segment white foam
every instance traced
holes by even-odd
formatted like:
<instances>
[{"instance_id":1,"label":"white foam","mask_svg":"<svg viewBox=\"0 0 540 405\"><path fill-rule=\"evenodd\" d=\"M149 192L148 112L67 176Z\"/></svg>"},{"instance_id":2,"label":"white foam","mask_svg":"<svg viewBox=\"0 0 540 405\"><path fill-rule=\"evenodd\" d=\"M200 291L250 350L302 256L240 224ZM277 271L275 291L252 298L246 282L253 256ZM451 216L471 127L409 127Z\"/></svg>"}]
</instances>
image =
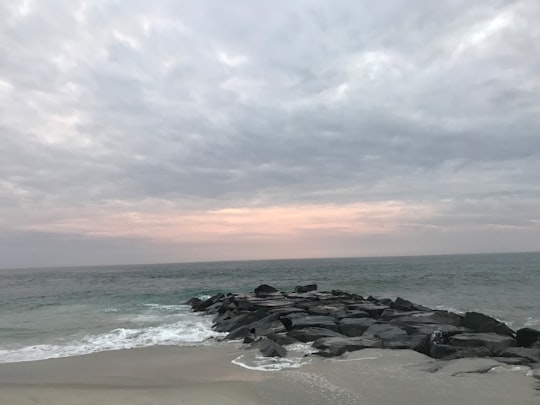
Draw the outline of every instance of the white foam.
<instances>
[{"instance_id":1,"label":"white foam","mask_svg":"<svg viewBox=\"0 0 540 405\"><path fill-rule=\"evenodd\" d=\"M293 369L302 367L311 362L311 359L302 357L290 357L286 358L272 357L266 357L258 355L254 356L245 355L241 355L231 361L231 363L250 370L267 371L277 371L285 369Z\"/></svg>"},{"instance_id":2,"label":"white foam","mask_svg":"<svg viewBox=\"0 0 540 405\"><path fill-rule=\"evenodd\" d=\"M169 312L176 312L185 310L189 308L187 305L170 305L156 304L151 303L147 304L144 304L144 306L149 308L153 310Z\"/></svg>"},{"instance_id":3,"label":"white foam","mask_svg":"<svg viewBox=\"0 0 540 405\"><path fill-rule=\"evenodd\" d=\"M317 352L318 350L313 348L311 344L298 342L299 343L294 343L286 346L287 350L290 352L297 352L302 354L303 355L308 355Z\"/></svg>"},{"instance_id":4,"label":"white foam","mask_svg":"<svg viewBox=\"0 0 540 405\"><path fill-rule=\"evenodd\" d=\"M178 314L178 320L174 322L157 326L134 328L117 328L102 334L88 335L79 340L75 340L62 344L45 344L15 348L0 348L0 363L29 361L81 355L104 351L164 345L190 345L203 344L210 339L225 335L211 329L211 318L192 313Z\"/></svg>"},{"instance_id":5,"label":"white foam","mask_svg":"<svg viewBox=\"0 0 540 405\"><path fill-rule=\"evenodd\" d=\"M446 311L458 314L463 314L466 312L457 309L453 307L442 305L438 305L434 307L436 308L435 309L443 311Z\"/></svg>"},{"instance_id":6,"label":"white foam","mask_svg":"<svg viewBox=\"0 0 540 405\"><path fill-rule=\"evenodd\" d=\"M527 320L524 325L525 327L529 327L536 326L540 324L540 320L532 318L533 317L528 317Z\"/></svg>"}]
</instances>

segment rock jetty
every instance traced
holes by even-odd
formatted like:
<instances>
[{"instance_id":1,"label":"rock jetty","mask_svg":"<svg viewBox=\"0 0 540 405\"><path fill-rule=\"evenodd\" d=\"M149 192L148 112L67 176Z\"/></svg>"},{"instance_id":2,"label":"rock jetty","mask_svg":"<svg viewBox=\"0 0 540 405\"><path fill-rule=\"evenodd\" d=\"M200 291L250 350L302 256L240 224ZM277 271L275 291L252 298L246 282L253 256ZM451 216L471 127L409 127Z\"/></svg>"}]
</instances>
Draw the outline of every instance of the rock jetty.
<instances>
[{"instance_id":1,"label":"rock jetty","mask_svg":"<svg viewBox=\"0 0 540 405\"><path fill-rule=\"evenodd\" d=\"M528 328L514 331L505 324L492 317L476 312L461 314L431 309L399 297L394 300L370 296L366 298L356 294L337 290L318 292L316 284L297 286L294 292L281 292L269 285L259 285L252 294L218 294L206 300L192 298L187 302L193 310L214 315L214 330L227 333L225 340L240 340L270 357L285 357L287 353L286 346L298 342L310 342L320 356L331 357L366 348L411 349L437 359L449 360L467 357L490 357L504 363L540 367L540 331Z\"/></svg>"}]
</instances>

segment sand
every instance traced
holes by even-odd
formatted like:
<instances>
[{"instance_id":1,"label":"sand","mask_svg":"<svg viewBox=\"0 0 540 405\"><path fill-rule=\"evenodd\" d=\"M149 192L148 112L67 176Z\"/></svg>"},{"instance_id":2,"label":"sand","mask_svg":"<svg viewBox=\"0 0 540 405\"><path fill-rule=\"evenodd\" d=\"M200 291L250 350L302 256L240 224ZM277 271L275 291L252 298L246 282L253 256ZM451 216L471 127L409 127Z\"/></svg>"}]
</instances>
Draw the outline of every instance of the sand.
<instances>
[{"instance_id":1,"label":"sand","mask_svg":"<svg viewBox=\"0 0 540 405\"><path fill-rule=\"evenodd\" d=\"M425 356L411 351L367 350L351 353L341 359L326 359L316 358L301 368L269 372L245 369L230 362L247 351L231 343L200 347L159 347L103 352L84 356L0 365L0 404L53 404L58 405L107 404L244 404L248 405L285 404L357 404L375 405L398 404L469 404L482 405L502 404L539 405L540 399L539 392L535 389L538 382L526 367L501 367L499 363L485 359L466 359L445 363L437 363Z\"/></svg>"}]
</instances>

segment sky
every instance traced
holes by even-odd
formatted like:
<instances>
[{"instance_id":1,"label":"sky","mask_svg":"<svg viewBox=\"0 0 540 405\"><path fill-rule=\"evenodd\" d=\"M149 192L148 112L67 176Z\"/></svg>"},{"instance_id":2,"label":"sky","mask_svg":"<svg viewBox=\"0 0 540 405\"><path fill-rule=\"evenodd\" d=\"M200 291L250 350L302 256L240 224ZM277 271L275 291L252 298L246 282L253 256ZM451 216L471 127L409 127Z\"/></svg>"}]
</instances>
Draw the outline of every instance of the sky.
<instances>
[{"instance_id":1,"label":"sky","mask_svg":"<svg viewBox=\"0 0 540 405\"><path fill-rule=\"evenodd\" d=\"M0 267L21 267L286 258L339 257L527 251L540 251L540 4L539 0L491 1L447 0L331 1L321 0L236 1L117 0L0 0Z\"/></svg>"}]
</instances>

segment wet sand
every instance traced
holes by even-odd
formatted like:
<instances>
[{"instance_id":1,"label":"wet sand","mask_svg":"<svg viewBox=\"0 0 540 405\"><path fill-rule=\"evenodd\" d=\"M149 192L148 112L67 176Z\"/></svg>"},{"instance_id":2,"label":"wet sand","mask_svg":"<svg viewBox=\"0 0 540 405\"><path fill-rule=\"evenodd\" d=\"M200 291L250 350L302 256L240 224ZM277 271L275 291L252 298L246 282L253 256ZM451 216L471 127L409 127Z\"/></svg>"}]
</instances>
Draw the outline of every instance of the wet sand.
<instances>
[{"instance_id":1,"label":"wet sand","mask_svg":"<svg viewBox=\"0 0 540 405\"><path fill-rule=\"evenodd\" d=\"M443 364L413 351L367 350L351 353L341 359L323 359L314 357L310 363L300 368L269 372L247 369L230 362L247 351L229 343L202 347L160 347L104 352L84 356L0 365L0 404L24 405L29 404L155 404L251 404L255 405L276 404L356 404L376 405L397 404L463 404L488 405L508 403L539 405L540 397L534 387L537 382L524 367L501 367L491 359L465 359Z\"/></svg>"}]
</instances>

